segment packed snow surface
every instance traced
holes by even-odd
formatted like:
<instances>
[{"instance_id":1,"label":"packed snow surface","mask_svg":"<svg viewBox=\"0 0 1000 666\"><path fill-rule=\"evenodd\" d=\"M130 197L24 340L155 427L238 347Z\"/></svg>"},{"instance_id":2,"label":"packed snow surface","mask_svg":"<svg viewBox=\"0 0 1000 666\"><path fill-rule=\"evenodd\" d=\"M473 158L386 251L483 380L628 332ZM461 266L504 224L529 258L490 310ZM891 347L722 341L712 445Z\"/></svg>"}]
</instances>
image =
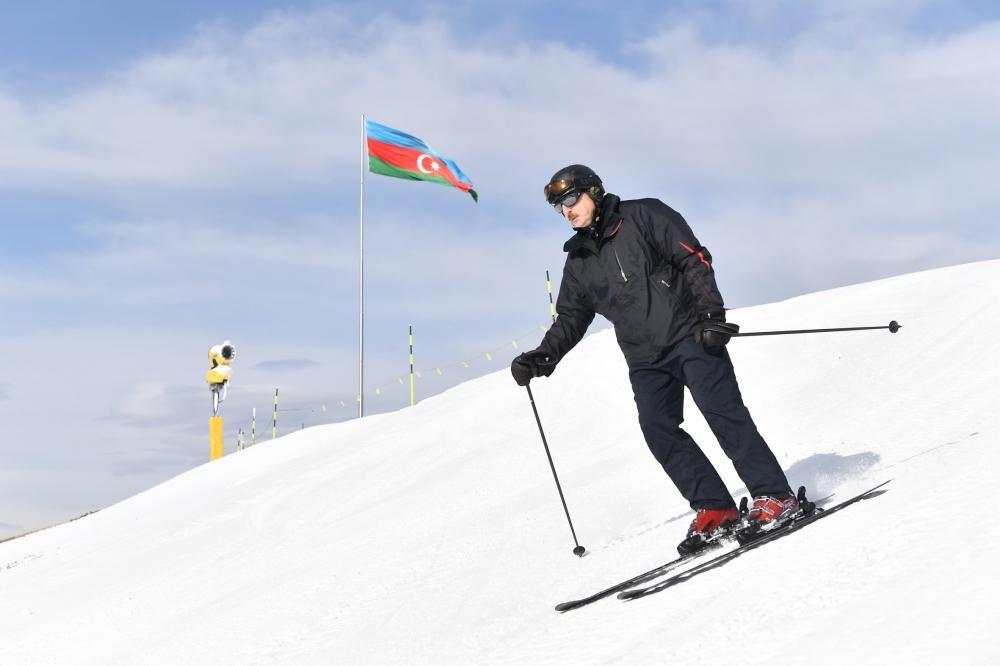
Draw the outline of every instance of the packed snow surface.
<instances>
[{"instance_id":1,"label":"packed snow surface","mask_svg":"<svg viewBox=\"0 0 1000 666\"><path fill-rule=\"evenodd\" d=\"M589 552L578 559L525 390L514 384L505 368L395 413L301 431L231 454L83 519L0 544L0 664L739 664L1000 664L1000 577L996 572L1000 534L991 492L1000 466L998 369L995 336L1000 327L1000 260L896 277L732 312L744 331L885 324L896 318L903 330L737 339L729 346L750 411L795 485L805 484L813 498L830 504L889 478L888 491L655 596L624 603L613 597L563 615L553 605L593 592L670 560L692 514L643 444L622 356L610 330L590 336L569 355L551 378L533 381L532 388L579 539ZM737 498L745 491L696 409L688 404L686 427L712 458Z\"/></svg>"}]
</instances>

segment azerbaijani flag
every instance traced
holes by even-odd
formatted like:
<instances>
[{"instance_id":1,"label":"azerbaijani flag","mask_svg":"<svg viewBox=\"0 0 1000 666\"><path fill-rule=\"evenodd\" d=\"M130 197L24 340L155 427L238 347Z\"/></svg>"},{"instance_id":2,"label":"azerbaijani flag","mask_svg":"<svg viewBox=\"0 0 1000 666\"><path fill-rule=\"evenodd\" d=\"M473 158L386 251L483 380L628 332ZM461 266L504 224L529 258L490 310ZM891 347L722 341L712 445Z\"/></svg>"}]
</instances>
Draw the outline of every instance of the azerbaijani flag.
<instances>
[{"instance_id":1,"label":"azerbaijani flag","mask_svg":"<svg viewBox=\"0 0 1000 666\"><path fill-rule=\"evenodd\" d=\"M478 202L478 195L472 188L472 184L455 162L442 156L420 139L402 132L366 119L367 146L369 159L369 168L371 172L399 178L428 181L452 186L470 194L474 200Z\"/></svg>"}]
</instances>

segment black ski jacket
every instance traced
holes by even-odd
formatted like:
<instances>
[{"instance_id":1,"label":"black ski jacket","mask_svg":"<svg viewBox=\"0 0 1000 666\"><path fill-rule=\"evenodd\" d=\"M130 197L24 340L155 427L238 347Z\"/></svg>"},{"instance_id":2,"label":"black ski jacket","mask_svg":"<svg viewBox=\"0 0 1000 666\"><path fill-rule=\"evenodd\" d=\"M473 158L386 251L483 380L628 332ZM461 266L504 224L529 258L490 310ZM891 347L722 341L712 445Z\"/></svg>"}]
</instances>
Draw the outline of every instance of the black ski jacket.
<instances>
[{"instance_id":1,"label":"black ski jacket","mask_svg":"<svg viewBox=\"0 0 1000 666\"><path fill-rule=\"evenodd\" d=\"M630 368L656 362L685 337L694 335L703 317L724 319L724 304L716 284L709 251L700 245L683 217L658 199L622 200L609 193L601 201L598 234L582 229L566 242L564 250L568 252L557 302L557 320L545 335L538 349L557 363L581 340L596 314L600 314L613 323L619 345Z\"/></svg>"}]
</instances>

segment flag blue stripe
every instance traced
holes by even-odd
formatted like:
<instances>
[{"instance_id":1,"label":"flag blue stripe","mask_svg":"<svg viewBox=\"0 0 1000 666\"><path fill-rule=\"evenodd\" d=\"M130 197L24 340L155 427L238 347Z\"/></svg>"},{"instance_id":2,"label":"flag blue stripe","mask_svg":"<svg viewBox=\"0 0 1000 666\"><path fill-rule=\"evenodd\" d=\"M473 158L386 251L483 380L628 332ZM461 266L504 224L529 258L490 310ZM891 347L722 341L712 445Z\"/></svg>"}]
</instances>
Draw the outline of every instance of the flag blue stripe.
<instances>
[{"instance_id":1,"label":"flag blue stripe","mask_svg":"<svg viewBox=\"0 0 1000 666\"><path fill-rule=\"evenodd\" d=\"M408 134L366 119L366 131L368 137L382 142L419 150L435 156L440 157L430 146L420 139Z\"/></svg>"}]
</instances>

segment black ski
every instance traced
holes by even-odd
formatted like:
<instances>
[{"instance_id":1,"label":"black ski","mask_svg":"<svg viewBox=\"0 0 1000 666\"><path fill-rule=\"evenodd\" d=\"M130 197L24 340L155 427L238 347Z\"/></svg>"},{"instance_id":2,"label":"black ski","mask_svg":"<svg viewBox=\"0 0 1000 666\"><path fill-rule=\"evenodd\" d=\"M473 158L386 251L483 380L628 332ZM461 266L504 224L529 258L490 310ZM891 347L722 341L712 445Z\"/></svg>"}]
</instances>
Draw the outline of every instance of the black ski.
<instances>
[{"instance_id":1,"label":"black ski","mask_svg":"<svg viewBox=\"0 0 1000 666\"><path fill-rule=\"evenodd\" d=\"M555 610L564 612L585 606L614 594L656 578L692 561L705 554L715 550L727 542L732 543L732 539L724 538L707 544L704 548L693 553L679 557L655 568L601 591L580 599L560 603L555 606Z\"/></svg>"},{"instance_id":2,"label":"black ski","mask_svg":"<svg viewBox=\"0 0 1000 666\"><path fill-rule=\"evenodd\" d=\"M625 600L635 599L656 593L685 581L701 573L719 567L746 552L782 537L852 504L882 494L878 490L890 482L888 480L857 495L826 509L817 509L813 513L794 519L785 525L775 530L767 532L760 532L747 536L740 537L741 545L736 549L722 554L650 586L639 588L625 589L618 594L618 598Z\"/></svg>"}]
</instances>

